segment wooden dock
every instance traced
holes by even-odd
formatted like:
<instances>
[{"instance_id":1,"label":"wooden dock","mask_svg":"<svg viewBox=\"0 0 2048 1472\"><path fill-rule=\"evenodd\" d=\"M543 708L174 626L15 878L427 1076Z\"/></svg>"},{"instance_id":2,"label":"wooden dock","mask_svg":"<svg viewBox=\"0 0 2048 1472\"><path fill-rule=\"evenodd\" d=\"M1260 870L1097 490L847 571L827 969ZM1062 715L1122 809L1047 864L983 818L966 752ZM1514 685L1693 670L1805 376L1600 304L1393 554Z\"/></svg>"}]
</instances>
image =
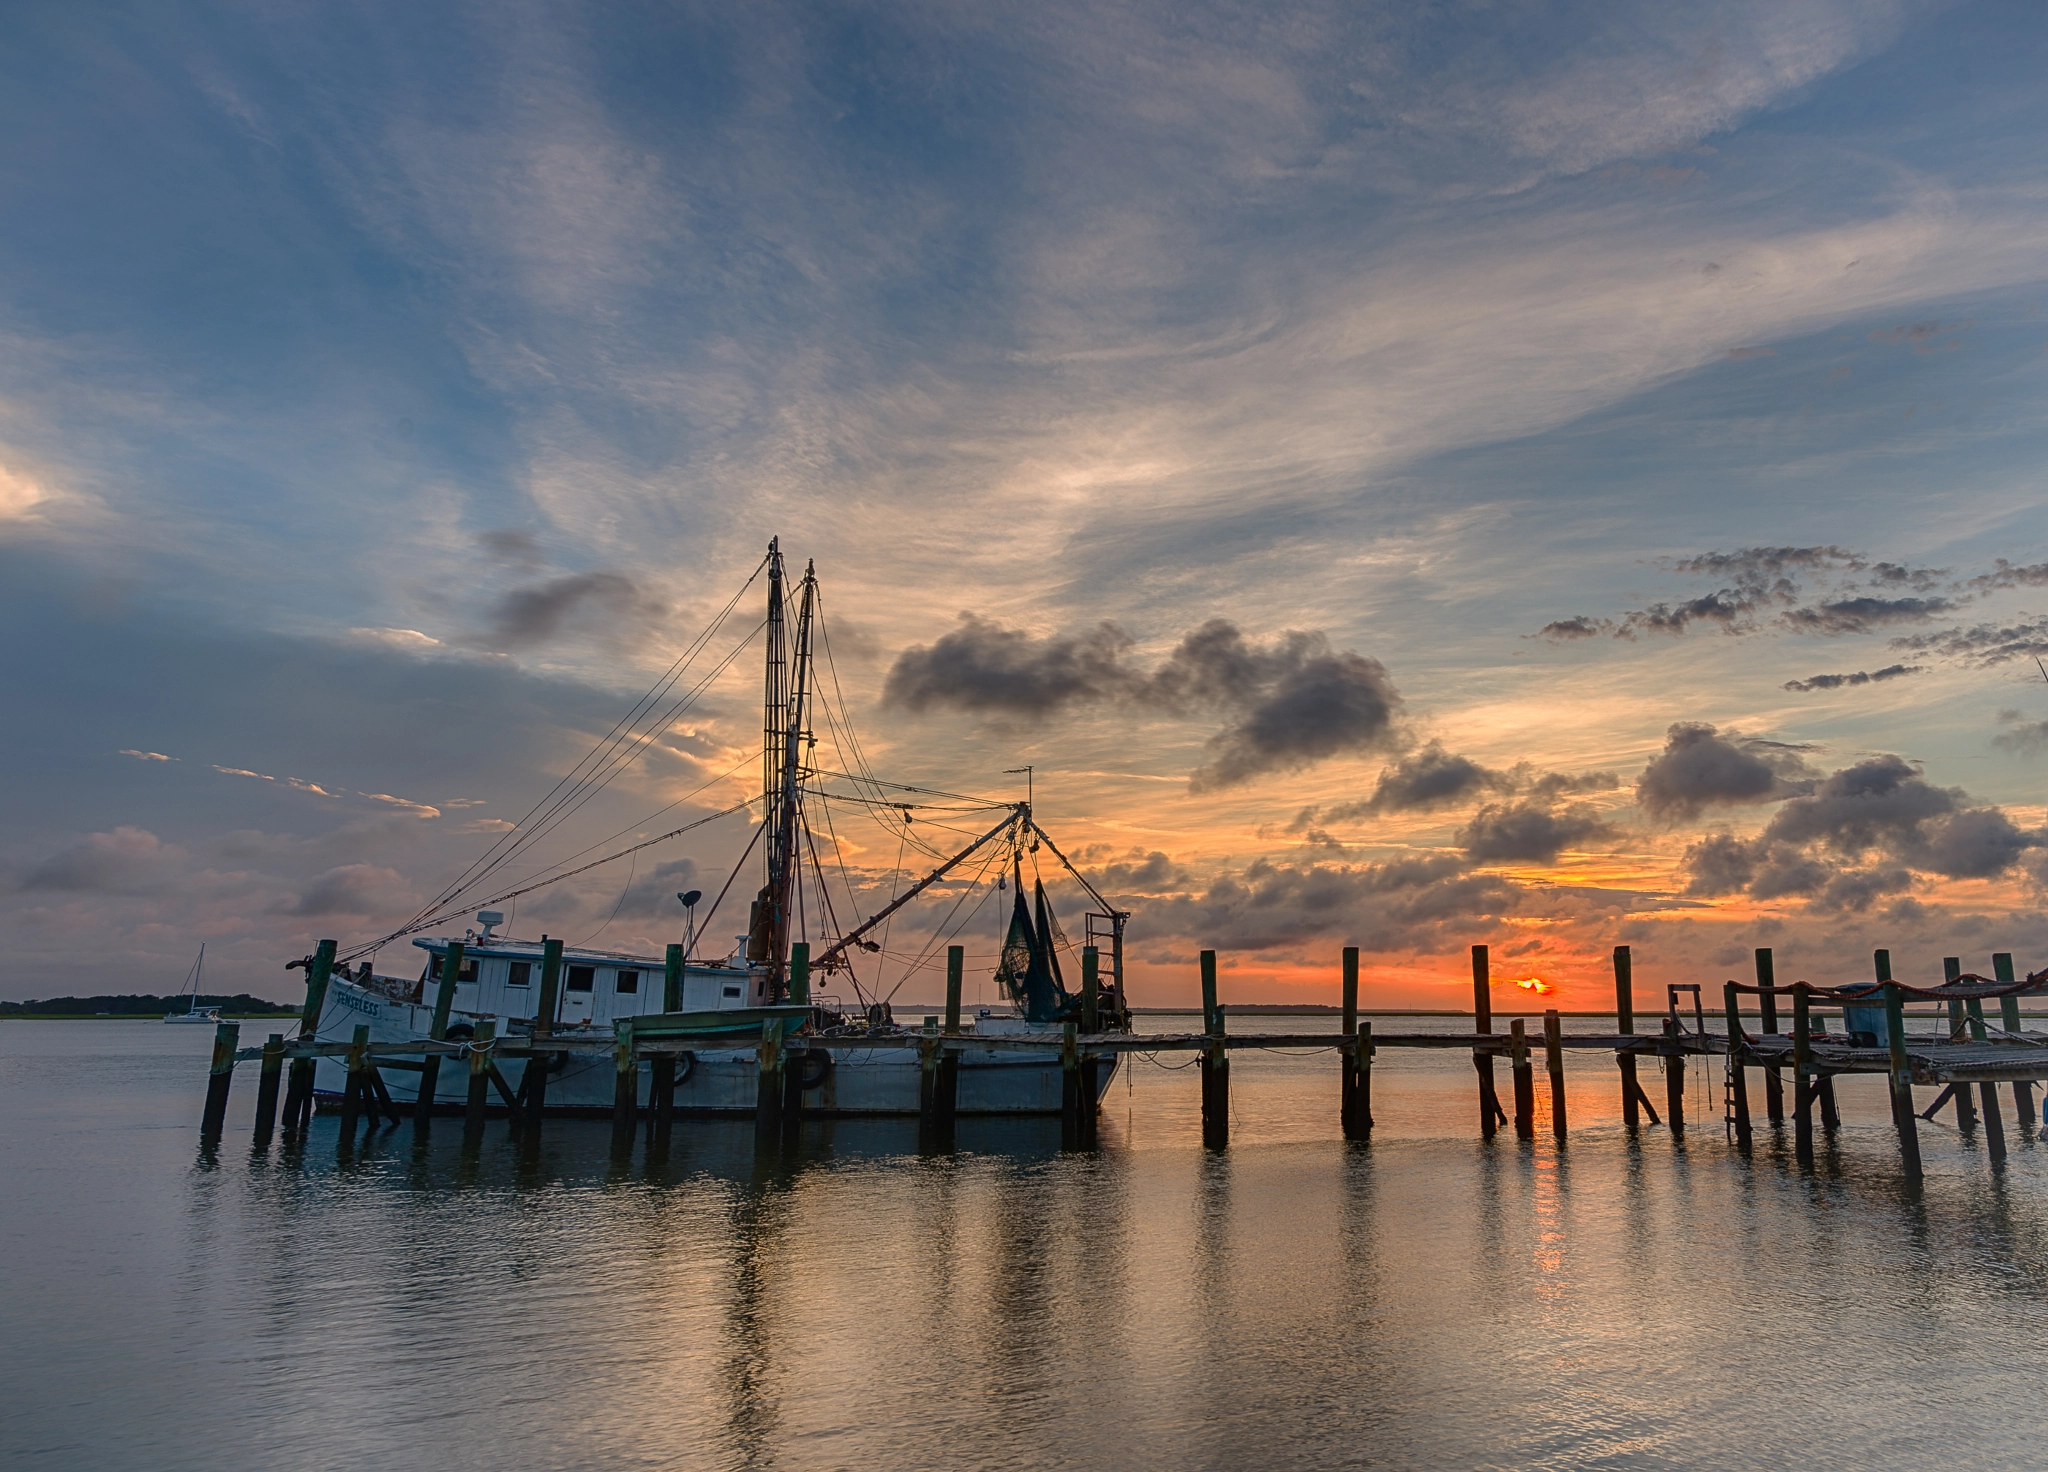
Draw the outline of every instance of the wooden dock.
<instances>
[{"instance_id":1,"label":"wooden dock","mask_svg":"<svg viewBox=\"0 0 2048 1472\"><path fill-rule=\"evenodd\" d=\"M1777 984L1770 950L1757 950L1755 983L1724 982L1719 1013L1706 1013L1698 984L1668 986L1669 1006L1656 1032L1636 1032L1631 948L1614 950L1617 1032L1567 1035L1553 1009L1534 1038L1519 1017L1505 1034L1492 1030L1488 949L1473 946L1474 1030L1468 1034L1379 1032L1358 1013L1358 950L1341 955L1342 1027L1339 1033L1232 1032L1218 992L1215 952L1201 953L1202 1032L1146 1034L1094 1030L1094 950L1083 953L1083 1016L1056 1033L996 1037L963 1031L960 1014L961 947L950 948L946 1017L921 1031L786 1036L782 1020L765 1023L755 1047L760 1083L754 1116L763 1141L780 1140L808 1113L802 1098L803 1054L915 1048L923 1069L916 1114L926 1144L951 1148L959 1060L970 1053L1059 1051L1065 1082L1061 1112L1066 1147L1091 1150L1095 1143L1094 1059L1110 1055L1199 1054L1204 1146L1229 1147L1229 1055L1244 1050L1330 1051L1340 1062L1336 1106L1343 1138L1370 1141L1373 1057L1385 1048L1459 1051L1473 1059L1482 1136L1511 1122L1495 1091L1495 1062L1509 1063L1516 1135L1534 1136L1536 1050L1548 1075L1552 1134L1566 1140L1565 1057L1591 1052L1615 1059L1624 1124L1684 1130L1686 1059L1720 1056L1726 1081L1723 1127L1745 1153L1753 1141L1748 1074L1761 1071L1767 1119L1785 1120L1784 1072L1790 1071L1796 1158L1813 1160L1815 1113L1826 1130L1838 1124L1831 1080L1844 1073L1887 1076L1906 1175L1920 1178L1917 1123L1952 1103L1963 1129L1983 1128L1991 1162L2002 1165L2006 1148L1996 1085L2009 1085L2018 1124L2034 1124L2034 1082L2048 1082L2048 1035L2022 1030L2017 999L2048 992L2048 972L2016 980L2010 955L1993 956L1993 977L1966 976L1950 957L1940 987L1912 988L1892 979L1889 952L1875 952L1873 982L1843 989ZM536 1136L548 1111L543 1082L526 1095L507 1083L499 1062L561 1053L614 1060L617 1082L612 1109L614 1150L630 1151L641 1126L665 1144L674 1125L676 1060L693 1049L747 1047L747 1038L706 1038L701 1014L654 1014L620 1021L612 1032L497 1033L494 1020L482 1020L473 1039L371 1043L362 1025L346 1043L314 1036L335 943L324 940L309 966L308 997L297 1038L274 1034L261 1047L241 1048L236 1023L218 1027L202 1120L202 1142L219 1142L236 1064L260 1066L254 1138L265 1146L276 1129L282 1079L285 1130L303 1134L313 1113L313 1068L321 1057L345 1060L347 1081L341 1105L342 1149L351 1147L360 1124L401 1119L382 1074L391 1069L420 1073L421 1101L405 1111L423 1131L436 1113L462 1115L467 1143L479 1141L490 1117L505 1118L523 1135ZM1948 1026L1932 1035L1905 1032L1907 1000L1946 1003ZM469 1078L466 1103L434 1105L433 1081L446 1061ZM1638 1077L1642 1059L1660 1061L1666 1084L1662 1118ZM1845 1033L1829 1034L1812 1012L1815 1001L1842 1007ZM1915 1086L1943 1090L1925 1112L1915 1111ZM434 1032L444 1033L450 983L443 983ZM1779 1001L1789 1001L1791 1030L1780 1031ZM652 1079L647 1104L640 1103L642 1067ZM1690 1018L1680 1008L1680 993L1692 994ZM1987 999L1998 1003L1996 1022L1983 1009Z\"/></svg>"}]
</instances>

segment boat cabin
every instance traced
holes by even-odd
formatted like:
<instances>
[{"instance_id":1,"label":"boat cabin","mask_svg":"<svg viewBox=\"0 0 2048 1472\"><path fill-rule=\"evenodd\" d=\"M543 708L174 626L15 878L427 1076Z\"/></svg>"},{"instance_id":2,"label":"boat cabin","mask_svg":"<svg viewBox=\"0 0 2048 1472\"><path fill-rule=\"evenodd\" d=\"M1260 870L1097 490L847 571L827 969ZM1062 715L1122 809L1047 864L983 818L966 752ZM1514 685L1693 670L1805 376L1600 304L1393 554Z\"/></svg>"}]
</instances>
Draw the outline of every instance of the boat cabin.
<instances>
[{"instance_id":1,"label":"boat cabin","mask_svg":"<svg viewBox=\"0 0 2048 1472\"><path fill-rule=\"evenodd\" d=\"M555 1027L611 1026L616 1020L663 1012L664 961L625 953L564 947ZM452 1010L470 1016L532 1020L538 1011L543 953L542 943L495 937L485 941L467 941ZM712 1011L768 1005L767 969L693 963L684 968L680 1011ZM451 938L417 938L413 944L429 952L415 999L431 1002Z\"/></svg>"}]
</instances>

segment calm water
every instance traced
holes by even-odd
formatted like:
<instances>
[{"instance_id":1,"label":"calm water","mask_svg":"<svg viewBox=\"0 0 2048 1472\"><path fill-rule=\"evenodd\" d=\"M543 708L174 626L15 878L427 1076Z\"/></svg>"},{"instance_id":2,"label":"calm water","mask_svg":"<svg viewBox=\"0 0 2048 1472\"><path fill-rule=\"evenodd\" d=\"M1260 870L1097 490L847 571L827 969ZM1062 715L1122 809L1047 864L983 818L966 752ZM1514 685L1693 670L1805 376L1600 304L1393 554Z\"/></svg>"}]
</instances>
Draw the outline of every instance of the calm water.
<instances>
[{"instance_id":1,"label":"calm water","mask_svg":"<svg viewBox=\"0 0 2048 1472\"><path fill-rule=\"evenodd\" d=\"M1477 1140L1469 1057L1382 1052L1370 1148L1337 1140L1331 1056L1235 1055L1233 1149L1223 1158L1199 1150L1197 1075L1139 1063L1116 1079L1095 1158L1061 1158L1056 1125L961 1126L959 1155L919 1159L914 1125L808 1126L797 1156L757 1160L750 1125L681 1125L667 1163L608 1161L608 1125L550 1121L539 1153L522 1157L495 1122L481 1158L465 1164L452 1121L417 1150L408 1124L338 1164L335 1120L319 1119L304 1150L248 1152L253 1073L239 1077L227 1145L206 1161L194 1141L210 1030L131 1022L0 1024L7 1330L0 1337L0 1451L18 1468L1034 1468L2041 1467L2043 1347L2048 1341L2048 1151L2026 1132L2001 1177L1952 1125L1923 1125L1928 1181L1917 1199L1900 1188L1880 1080L1839 1081L1845 1128L1808 1175L1768 1135L1749 1164L1726 1147L1704 1072L1694 1072L1688 1136L1622 1134L1610 1059L1570 1058L1571 1146ZM1334 1023L1241 1018L1245 1031Z\"/></svg>"}]
</instances>

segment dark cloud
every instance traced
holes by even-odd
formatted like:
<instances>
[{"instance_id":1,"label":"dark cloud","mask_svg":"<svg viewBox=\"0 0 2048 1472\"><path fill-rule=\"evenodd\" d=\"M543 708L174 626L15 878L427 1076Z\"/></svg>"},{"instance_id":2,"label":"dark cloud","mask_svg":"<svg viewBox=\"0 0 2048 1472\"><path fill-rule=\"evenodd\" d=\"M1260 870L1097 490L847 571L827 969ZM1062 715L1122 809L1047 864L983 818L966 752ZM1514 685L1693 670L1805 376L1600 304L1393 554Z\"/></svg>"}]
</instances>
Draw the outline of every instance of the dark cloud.
<instances>
[{"instance_id":1,"label":"dark cloud","mask_svg":"<svg viewBox=\"0 0 2048 1472\"><path fill-rule=\"evenodd\" d=\"M162 887L179 857L178 850L163 843L153 832L125 824L107 832L90 833L33 866L21 882L24 890L95 891L109 893L141 893Z\"/></svg>"},{"instance_id":2,"label":"dark cloud","mask_svg":"<svg viewBox=\"0 0 2048 1472\"><path fill-rule=\"evenodd\" d=\"M2024 566L2015 566L2005 558L1995 559L1992 571L1969 579L1966 586L1977 591L1991 591L2024 586L2048 586L2048 562Z\"/></svg>"},{"instance_id":3,"label":"dark cloud","mask_svg":"<svg viewBox=\"0 0 2048 1472\"><path fill-rule=\"evenodd\" d=\"M1148 853L1133 853L1128 859L1102 866L1095 877L1096 886L1109 894L1155 894L1178 888L1187 882L1186 873L1161 850Z\"/></svg>"},{"instance_id":4,"label":"dark cloud","mask_svg":"<svg viewBox=\"0 0 2048 1472\"><path fill-rule=\"evenodd\" d=\"M1144 675L1123 662L1134 641L1115 624L1105 621L1086 633L1041 638L962 612L959 626L931 645L904 649L888 673L883 696L885 703L917 712L942 705L979 713L1032 718L1048 716L1066 708L1132 695L1144 685Z\"/></svg>"},{"instance_id":5,"label":"dark cloud","mask_svg":"<svg viewBox=\"0 0 2048 1472\"><path fill-rule=\"evenodd\" d=\"M1707 837L1689 848L1682 863L1689 876L1688 893L1704 895L1743 893L1762 900L1804 896L1816 909L1863 911L1880 898L1909 889L1915 872L1950 879L1988 879L2008 872L2042 844L2042 836L2021 830L1997 807L1973 807L1960 789L1935 787L1901 757L1884 753L1836 771L1817 784L1811 793L1787 800L1758 836L1746 841L1724 834Z\"/></svg>"},{"instance_id":6,"label":"dark cloud","mask_svg":"<svg viewBox=\"0 0 2048 1472\"><path fill-rule=\"evenodd\" d=\"M417 900L410 886L396 870L370 863L357 863L335 867L316 877L296 901L277 908L274 913L311 917L391 915L416 909Z\"/></svg>"},{"instance_id":7,"label":"dark cloud","mask_svg":"<svg viewBox=\"0 0 2048 1472\"><path fill-rule=\"evenodd\" d=\"M1995 748L2017 755L2032 756L2048 749L2048 721L2026 721L2021 712L2014 710L2001 710L1997 717L1999 723L2014 728L1994 737L1992 743Z\"/></svg>"},{"instance_id":8,"label":"dark cloud","mask_svg":"<svg viewBox=\"0 0 2048 1472\"><path fill-rule=\"evenodd\" d=\"M1339 823L1409 811L1428 811L1457 806L1488 795L1523 795L1548 805L1564 797L1614 789L1620 784L1614 774L1603 772L1576 774L1537 771L1526 761L1506 770L1490 769L1466 757L1450 753L1436 740L1381 770L1372 796L1355 802L1303 809L1289 825L1289 831L1302 831L1314 823Z\"/></svg>"},{"instance_id":9,"label":"dark cloud","mask_svg":"<svg viewBox=\"0 0 2048 1472\"><path fill-rule=\"evenodd\" d=\"M1247 950L1269 949L1324 936L1340 936L1369 950L1382 951L1431 945L1450 932L1466 933L1476 921L1514 912L1523 902L1523 890L1498 876L1470 873L1455 855L1434 855L1374 865L1278 865L1263 859L1254 861L1241 875L1222 875L1200 893L1143 902L1135 922L1150 933L1198 938L1206 945Z\"/></svg>"},{"instance_id":10,"label":"dark cloud","mask_svg":"<svg viewBox=\"0 0 2048 1472\"><path fill-rule=\"evenodd\" d=\"M1225 620L1213 620L1188 636L1154 676L1146 698L1171 707L1208 703L1240 712L1238 719L1209 739L1215 759L1190 775L1191 789L1199 791L1235 785L1272 772L1296 770L1337 755L1383 747L1393 739L1401 698L1381 662L1349 651L1333 651L1321 633L1287 632L1268 647L1252 643Z\"/></svg>"},{"instance_id":11,"label":"dark cloud","mask_svg":"<svg viewBox=\"0 0 2048 1472\"><path fill-rule=\"evenodd\" d=\"M1457 833L1456 840L1473 863L1552 863L1564 851L1615 837L1617 831L1587 804L1577 804L1560 811L1542 802L1528 801L1509 804L1488 804L1479 809L1468 824Z\"/></svg>"},{"instance_id":12,"label":"dark cloud","mask_svg":"<svg viewBox=\"0 0 2048 1472\"><path fill-rule=\"evenodd\" d=\"M1788 691L1802 693L1838 689L1886 681L1925 671L1925 666L1895 664L1876 671L1817 675L1804 680L1788 681L1781 687Z\"/></svg>"},{"instance_id":13,"label":"dark cloud","mask_svg":"<svg viewBox=\"0 0 2048 1472\"><path fill-rule=\"evenodd\" d=\"M638 586L621 574L602 570L565 576L504 594L491 613L489 632L494 648L515 649L542 643L556 636L571 617L581 611L618 618L635 612L639 602Z\"/></svg>"},{"instance_id":14,"label":"dark cloud","mask_svg":"<svg viewBox=\"0 0 2048 1472\"><path fill-rule=\"evenodd\" d=\"M2019 622L2004 625L1985 623L1968 628L1893 638L1888 645L1895 650L1938 655L1981 665L1991 665L2014 659L2048 656L2048 617L2033 617L2022 614Z\"/></svg>"},{"instance_id":15,"label":"dark cloud","mask_svg":"<svg viewBox=\"0 0 2048 1472\"><path fill-rule=\"evenodd\" d=\"M526 566L536 566L543 560L539 543L534 537L524 531L505 529L484 531L478 535L477 541L489 555L498 560Z\"/></svg>"},{"instance_id":16,"label":"dark cloud","mask_svg":"<svg viewBox=\"0 0 2048 1472\"><path fill-rule=\"evenodd\" d=\"M1583 615L1549 622L1533 636L1555 642L1562 642L1595 637L1601 634L1612 632L1614 626L1611 620L1595 619Z\"/></svg>"},{"instance_id":17,"label":"dark cloud","mask_svg":"<svg viewBox=\"0 0 2048 1472\"><path fill-rule=\"evenodd\" d=\"M1678 722L1668 729L1665 749L1648 763L1635 788L1637 806L1652 816L1664 820L1691 819L1709 808L1759 803L1788 798L1808 789L1813 774L1805 765L1800 748L1743 737L1733 731L1724 737L1711 724Z\"/></svg>"},{"instance_id":18,"label":"dark cloud","mask_svg":"<svg viewBox=\"0 0 2048 1472\"><path fill-rule=\"evenodd\" d=\"M704 888L699 866L693 858L683 857L656 865L649 871L643 871L631 881L618 905L620 917L664 921L680 940L685 923L685 912L676 895L694 888Z\"/></svg>"},{"instance_id":19,"label":"dark cloud","mask_svg":"<svg viewBox=\"0 0 2048 1472\"><path fill-rule=\"evenodd\" d=\"M884 700L903 709L922 710L938 705L991 714L1037 717L1095 703L1127 702L1183 716L1221 712L1229 722L1208 741L1214 757L1190 776L1196 790L1231 786L1271 772L1297 769L1345 752L1377 749L1393 741L1401 697L1379 661L1331 647L1322 633L1289 631L1265 645L1249 639L1230 621L1215 618L1187 635L1159 667L1147 675L1125 661L1132 640L1115 625L1106 622L1087 634L1038 637L963 613L961 626L932 645L909 648L898 657L885 682Z\"/></svg>"},{"instance_id":20,"label":"dark cloud","mask_svg":"<svg viewBox=\"0 0 2048 1472\"><path fill-rule=\"evenodd\" d=\"M1682 636L1697 626L1710 626L1730 634L1745 635L1772 629L1829 637L1866 633L1874 628L1926 621L1955 611L1956 600L1932 594L1948 571L1873 560L1836 545L1752 548L1665 561L1662 566L1677 574L1715 578L1722 586L1686 600L1650 604L1612 619L1581 616L1548 624L1535 636L1555 642L1604 634L1629 641L1645 635ZM1806 602L1807 582L1829 585L1829 596ZM1880 596L1861 590L1872 583L1891 596Z\"/></svg>"},{"instance_id":21,"label":"dark cloud","mask_svg":"<svg viewBox=\"0 0 2048 1472\"><path fill-rule=\"evenodd\" d=\"M1879 598L1866 595L1836 600L1814 606L1791 609L1783 615L1783 622L1796 632L1831 636L1861 634L1880 626L1924 622L1954 611L1956 606L1952 600L1938 597Z\"/></svg>"}]
</instances>

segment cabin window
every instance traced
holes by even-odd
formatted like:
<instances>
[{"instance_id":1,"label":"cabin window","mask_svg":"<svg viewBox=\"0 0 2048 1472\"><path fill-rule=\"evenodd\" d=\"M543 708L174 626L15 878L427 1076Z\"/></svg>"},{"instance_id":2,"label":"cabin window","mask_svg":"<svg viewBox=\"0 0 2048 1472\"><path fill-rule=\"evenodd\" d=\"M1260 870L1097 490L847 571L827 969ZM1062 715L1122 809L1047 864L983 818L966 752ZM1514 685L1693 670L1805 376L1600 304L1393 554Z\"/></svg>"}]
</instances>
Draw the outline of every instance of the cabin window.
<instances>
[{"instance_id":1,"label":"cabin window","mask_svg":"<svg viewBox=\"0 0 2048 1472\"><path fill-rule=\"evenodd\" d=\"M571 992L592 992L594 987L595 966L570 966L568 970L567 990Z\"/></svg>"},{"instance_id":2,"label":"cabin window","mask_svg":"<svg viewBox=\"0 0 2048 1472\"><path fill-rule=\"evenodd\" d=\"M530 985L531 963L522 961L509 963L506 985L524 987Z\"/></svg>"},{"instance_id":3,"label":"cabin window","mask_svg":"<svg viewBox=\"0 0 2048 1472\"><path fill-rule=\"evenodd\" d=\"M616 973L615 991L620 994L637 994L639 981L639 972L634 970L621 970Z\"/></svg>"},{"instance_id":4,"label":"cabin window","mask_svg":"<svg viewBox=\"0 0 2048 1472\"><path fill-rule=\"evenodd\" d=\"M477 982L479 962L476 958L467 958L458 976L458 984ZM441 977L445 956L436 953L430 957L429 978L438 981Z\"/></svg>"},{"instance_id":5,"label":"cabin window","mask_svg":"<svg viewBox=\"0 0 2048 1472\"><path fill-rule=\"evenodd\" d=\"M723 997L729 999L739 999L742 995L742 988L738 985L726 985L723 989Z\"/></svg>"}]
</instances>

